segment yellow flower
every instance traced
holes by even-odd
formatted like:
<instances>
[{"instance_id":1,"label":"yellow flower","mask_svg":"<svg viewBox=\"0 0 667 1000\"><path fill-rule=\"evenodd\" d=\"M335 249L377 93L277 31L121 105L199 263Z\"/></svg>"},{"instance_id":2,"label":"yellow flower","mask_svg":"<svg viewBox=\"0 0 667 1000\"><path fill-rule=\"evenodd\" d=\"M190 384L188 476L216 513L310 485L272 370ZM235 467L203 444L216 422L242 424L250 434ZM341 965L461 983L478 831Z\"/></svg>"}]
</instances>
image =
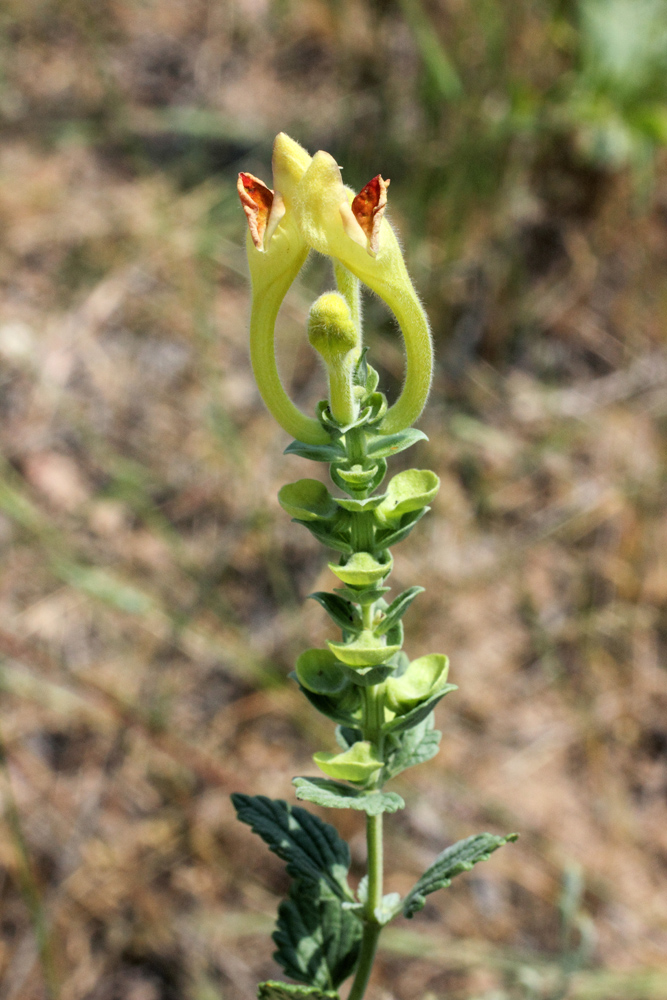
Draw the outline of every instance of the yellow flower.
<instances>
[{"instance_id":1,"label":"yellow flower","mask_svg":"<svg viewBox=\"0 0 667 1000\"><path fill-rule=\"evenodd\" d=\"M249 224L248 252L253 289L253 311L251 321L251 352L256 379L268 408L287 431L307 443L321 443L327 439L322 426L297 409L282 388L275 363L274 326L280 304L311 248L334 259L339 287L348 300L353 318L358 312L352 275L382 298L398 319L406 344L406 373L403 389L396 403L389 409L379 428L384 433L394 433L411 425L421 413L429 391L432 368L432 349L428 322L406 270L397 239L384 216L389 182L378 175L356 195L343 185L340 168L332 156L321 150L312 157L282 132L275 140L273 161L274 191L248 173L239 175L239 193Z\"/></svg>"}]
</instances>

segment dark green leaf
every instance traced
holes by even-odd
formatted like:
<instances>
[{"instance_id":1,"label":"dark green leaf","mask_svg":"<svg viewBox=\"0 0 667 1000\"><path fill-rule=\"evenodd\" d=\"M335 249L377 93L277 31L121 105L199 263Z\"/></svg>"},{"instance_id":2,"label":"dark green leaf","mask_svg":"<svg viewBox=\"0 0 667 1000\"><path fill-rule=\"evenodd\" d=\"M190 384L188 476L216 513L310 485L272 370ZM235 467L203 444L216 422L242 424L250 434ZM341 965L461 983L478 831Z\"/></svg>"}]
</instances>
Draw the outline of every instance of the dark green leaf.
<instances>
[{"instance_id":1,"label":"dark green leaf","mask_svg":"<svg viewBox=\"0 0 667 1000\"><path fill-rule=\"evenodd\" d=\"M366 356L369 349L368 347L364 347L354 369L353 376L353 380L354 384L366 389L369 373L369 368ZM373 391L374 387L369 391Z\"/></svg>"},{"instance_id":2,"label":"dark green leaf","mask_svg":"<svg viewBox=\"0 0 667 1000\"><path fill-rule=\"evenodd\" d=\"M390 435L378 435L369 441L367 447L367 454L373 458L381 457L386 458L396 454L406 449L421 440L428 440L427 436L420 430L413 428L409 428L403 431Z\"/></svg>"},{"instance_id":3,"label":"dark green leaf","mask_svg":"<svg viewBox=\"0 0 667 1000\"><path fill-rule=\"evenodd\" d=\"M379 636L387 632L400 620L407 610L416 596L425 590L420 586L413 586L396 597L385 611L385 616L379 624L375 628L375 634Z\"/></svg>"},{"instance_id":4,"label":"dark green leaf","mask_svg":"<svg viewBox=\"0 0 667 1000\"><path fill-rule=\"evenodd\" d=\"M442 697L457 689L456 685L447 684L432 698L420 705L418 705L407 713L399 715L389 722L385 724L383 728L385 732L399 733L412 728L419 723L430 714Z\"/></svg>"},{"instance_id":5,"label":"dark green leaf","mask_svg":"<svg viewBox=\"0 0 667 1000\"><path fill-rule=\"evenodd\" d=\"M337 594L325 592L316 592L308 596L320 604L335 623L343 630L349 632L361 627L361 619L354 605L348 600Z\"/></svg>"},{"instance_id":6,"label":"dark green leaf","mask_svg":"<svg viewBox=\"0 0 667 1000\"><path fill-rule=\"evenodd\" d=\"M317 711L339 724L344 726L355 725L361 712L361 696L359 687L355 685L350 685L349 690L345 692L345 698L341 699L339 695L333 697L312 692L299 685L301 691Z\"/></svg>"},{"instance_id":7,"label":"dark green leaf","mask_svg":"<svg viewBox=\"0 0 667 1000\"><path fill-rule=\"evenodd\" d=\"M258 985L258 1000L306 1000L339 1000L338 995L335 991L323 990L316 987L286 983L275 981L267 981Z\"/></svg>"},{"instance_id":8,"label":"dark green leaf","mask_svg":"<svg viewBox=\"0 0 667 1000\"><path fill-rule=\"evenodd\" d=\"M349 535L341 533L336 526L327 525L314 521L305 521L297 519L292 519L297 523L301 524L308 529L320 543L339 552L349 555L353 553L353 549L349 541Z\"/></svg>"},{"instance_id":9,"label":"dark green leaf","mask_svg":"<svg viewBox=\"0 0 667 1000\"><path fill-rule=\"evenodd\" d=\"M434 728L434 716L431 711L422 721L412 728L399 734L395 734L387 739L387 747L385 753L386 763L382 779L387 780L394 777L406 769L429 760L437 754L442 733Z\"/></svg>"},{"instance_id":10,"label":"dark green leaf","mask_svg":"<svg viewBox=\"0 0 667 1000\"><path fill-rule=\"evenodd\" d=\"M296 455L314 461L319 461L329 463L338 461L345 457L344 449L340 446L335 444L315 445L308 444L295 440L286 448L284 454Z\"/></svg>"},{"instance_id":11,"label":"dark green leaf","mask_svg":"<svg viewBox=\"0 0 667 1000\"><path fill-rule=\"evenodd\" d=\"M359 493L370 493L379 486L386 474L387 464L385 460L379 459L371 469L364 470L359 466L348 467L346 463L335 463L331 465L330 474L333 482L348 494Z\"/></svg>"},{"instance_id":12,"label":"dark green leaf","mask_svg":"<svg viewBox=\"0 0 667 1000\"><path fill-rule=\"evenodd\" d=\"M398 620L386 633L386 639L388 647L402 646L404 639L404 629L402 621Z\"/></svg>"},{"instance_id":13,"label":"dark green leaf","mask_svg":"<svg viewBox=\"0 0 667 1000\"><path fill-rule=\"evenodd\" d=\"M273 956L291 978L325 990L337 987L353 970L357 960L362 929L360 921L353 912L343 908L341 899L330 894L324 882L320 881L317 886L318 892L309 891L313 886L297 879L291 886L289 896L279 907L277 928L272 937L278 949Z\"/></svg>"},{"instance_id":14,"label":"dark green leaf","mask_svg":"<svg viewBox=\"0 0 667 1000\"><path fill-rule=\"evenodd\" d=\"M386 586L376 586L372 585L368 587L350 588L334 588L336 592L349 601L361 604L372 603L382 598L382 595L390 591L392 587Z\"/></svg>"},{"instance_id":15,"label":"dark green leaf","mask_svg":"<svg viewBox=\"0 0 667 1000\"><path fill-rule=\"evenodd\" d=\"M249 796L235 792L231 798L240 820L245 823L266 842L271 851L287 863L287 873L294 878L310 880L316 884L322 879L332 892L341 899L351 899L352 895L347 882L347 873L351 862L347 843L342 840L335 829L304 809L293 806L282 800L273 800L263 796Z\"/></svg>"},{"instance_id":16,"label":"dark green leaf","mask_svg":"<svg viewBox=\"0 0 667 1000\"><path fill-rule=\"evenodd\" d=\"M348 808L366 812L369 815L378 815L384 812L392 813L406 806L403 800L397 793L376 791L363 791L332 780L316 777L297 777L293 779L296 791L297 798L330 808Z\"/></svg>"},{"instance_id":17,"label":"dark green leaf","mask_svg":"<svg viewBox=\"0 0 667 1000\"><path fill-rule=\"evenodd\" d=\"M347 750L356 742L363 740L363 735L361 730L343 725L339 725L336 729L336 741L343 750Z\"/></svg>"},{"instance_id":18,"label":"dark green leaf","mask_svg":"<svg viewBox=\"0 0 667 1000\"><path fill-rule=\"evenodd\" d=\"M378 532L376 536L376 545L378 549L388 548L405 539L413 529L416 524L431 508L427 506L419 510L410 512L402 516L398 529L388 531Z\"/></svg>"},{"instance_id":19,"label":"dark green leaf","mask_svg":"<svg viewBox=\"0 0 667 1000\"><path fill-rule=\"evenodd\" d=\"M441 853L433 864L421 877L406 897L403 904L403 912L406 917L410 918L425 905L426 895L450 885L453 878L460 873L471 870L476 863L487 860L493 852L506 843L516 841L519 835L514 833L504 837L497 836L487 833L482 833L467 838L451 846Z\"/></svg>"},{"instance_id":20,"label":"dark green leaf","mask_svg":"<svg viewBox=\"0 0 667 1000\"><path fill-rule=\"evenodd\" d=\"M343 665L349 679L353 684L362 687L369 687L381 683L395 673L395 668L389 661L388 663L362 668L351 667Z\"/></svg>"},{"instance_id":21,"label":"dark green leaf","mask_svg":"<svg viewBox=\"0 0 667 1000\"><path fill-rule=\"evenodd\" d=\"M363 499L359 499L335 498L337 504L342 508L350 512L366 512L374 510L386 499L386 494L379 494Z\"/></svg>"}]
</instances>

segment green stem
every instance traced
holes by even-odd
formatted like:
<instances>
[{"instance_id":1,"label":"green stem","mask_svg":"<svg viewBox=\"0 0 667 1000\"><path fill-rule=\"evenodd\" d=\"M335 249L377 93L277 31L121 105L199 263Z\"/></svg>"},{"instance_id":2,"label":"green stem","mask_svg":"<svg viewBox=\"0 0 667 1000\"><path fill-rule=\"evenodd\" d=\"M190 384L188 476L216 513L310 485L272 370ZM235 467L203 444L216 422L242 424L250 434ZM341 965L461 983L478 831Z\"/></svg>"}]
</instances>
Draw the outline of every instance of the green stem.
<instances>
[{"instance_id":1,"label":"green stem","mask_svg":"<svg viewBox=\"0 0 667 1000\"><path fill-rule=\"evenodd\" d=\"M360 954L355 976L348 1000L362 1000L369 981L376 953L381 927L375 915L375 909L381 905L383 892L383 816L367 816L368 877L368 896Z\"/></svg>"},{"instance_id":2,"label":"green stem","mask_svg":"<svg viewBox=\"0 0 667 1000\"><path fill-rule=\"evenodd\" d=\"M351 364L347 355L337 361L330 361L327 365L327 369L329 384L329 397L331 413L334 419L343 426L353 422L357 416L357 404L355 399L352 381L352 373L353 361Z\"/></svg>"},{"instance_id":3,"label":"green stem","mask_svg":"<svg viewBox=\"0 0 667 1000\"><path fill-rule=\"evenodd\" d=\"M374 618L374 611L375 605L373 601L367 604L361 605L362 617L362 623L364 630L370 630L373 628Z\"/></svg>"},{"instance_id":4,"label":"green stem","mask_svg":"<svg viewBox=\"0 0 667 1000\"><path fill-rule=\"evenodd\" d=\"M349 308L352 319L361 336L361 325L362 327L360 284L359 280L338 261L334 261L334 271L337 287L346 300Z\"/></svg>"},{"instance_id":5,"label":"green stem","mask_svg":"<svg viewBox=\"0 0 667 1000\"><path fill-rule=\"evenodd\" d=\"M359 959L348 1000L362 1000L371 975L381 929L376 916L376 909L381 906L383 895L383 815L367 816L366 834L367 838L367 859L368 893L364 916L364 926ZM381 684L364 688L363 737L375 745L377 754L381 759L383 748L382 727L384 708ZM355 512L352 522L352 544L355 551L371 551L374 538L374 520L372 512ZM366 458L366 429L362 428L354 428L345 435L346 451L350 464L363 463ZM363 627L370 630L373 625L375 601L361 605Z\"/></svg>"}]
</instances>

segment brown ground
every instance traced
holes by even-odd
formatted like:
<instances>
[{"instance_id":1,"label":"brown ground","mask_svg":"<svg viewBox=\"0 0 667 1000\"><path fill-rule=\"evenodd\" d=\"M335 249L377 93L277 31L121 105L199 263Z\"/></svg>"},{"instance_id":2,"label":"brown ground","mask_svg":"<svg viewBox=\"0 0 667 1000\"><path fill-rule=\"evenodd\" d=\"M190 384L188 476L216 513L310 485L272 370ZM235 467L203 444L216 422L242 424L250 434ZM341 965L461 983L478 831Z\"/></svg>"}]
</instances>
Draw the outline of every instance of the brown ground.
<instances>
[{"instance_id":1,"label":"brown ground","mask_svg":"<svg viewBox=\"0 0 667 1000\"><path fill-rule=\"evenodd\" d=\"M445 735L439 757L395 782L409 808L388 820L388 889L405 890L445 844L481 829L521 831L521 838L388 932L369 1000L554 1000L565 995L561 970L576 967L567 995L578 1000L658 1000L667 996L667 521L665 515L667 166L658 158L653 189L642 195L629 169L610 173L575 158L565 140L516 139L488 169L500 175L486 201L432 185L473 101L434 124L418 102L420 57L398 8L311 0L269 8L262 3L9 0L2 15L4 140L0 154L0 397L2 468L0 487L0 663L4 817L0 824L0 1000L248 1000L259 978L278 976L268 935L286 880L282 865L233 818L232 790L292 798L291 776L312 771L311 753L333 747L333 735L285 679L299 651L331 634L308 592L332 585L325 554L277 506L280 485L313 471L307 462L281 455L288 440L263 411L245 352L248 292L234 174L241 166L267 178L271 136L279 129L338 154L357 188L379 170L392 175L390 206L434 325L440 369L423 427L431 439L408 456L443 479L434 510L396 554L395 586L426 585L406 621L409 653L448 652L459 691L437 710ZM282 323L283 364L304 407L321 397L322 378L304 346L303 317L326 272L316 263L289 296ZM534 58L533 77L561 71L541 58L546 30L536 5L526 4L517 27L514 59ZM402 370L398 340L372 302L373 356L391 393ZM461 4L433 6L456 35L471 76L480 58ZM355 878L363 871L362 820L342 811L327 816L352 843ZM573 912L565 948L558 913L564 884Z\"/></svg>"}]
</instances>

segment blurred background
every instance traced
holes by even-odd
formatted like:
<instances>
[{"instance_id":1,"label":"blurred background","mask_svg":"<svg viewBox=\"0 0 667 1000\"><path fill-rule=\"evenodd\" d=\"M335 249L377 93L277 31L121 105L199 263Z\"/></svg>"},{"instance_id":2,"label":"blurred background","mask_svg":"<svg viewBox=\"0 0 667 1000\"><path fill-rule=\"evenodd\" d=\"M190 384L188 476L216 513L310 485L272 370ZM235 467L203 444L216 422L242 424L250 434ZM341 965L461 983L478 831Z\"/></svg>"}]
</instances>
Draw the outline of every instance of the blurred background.
<instances>
[{"instance_id":1,"label":"blurred background","mask_svg":"<svg viewBox=\"0 0 667 1000\"><path fill-rule=\"evenodd\" d=\"M323 613L305 595L332 586L324 551L277 506L280 485L314 473L312 464L281 454L289 439L266 415L248 370L245 223L234 187L239 168L270 180L270 149L277 130L336 156L356 190L379 172L392 179L388 209L433 325L439 367L423 428L431 438L394 462L436 469L443 485L432 512L397 552L393 586L426 585L406 620L408 653L448 652L459 691L438 708L441 755L395 782L409 808L388 820L388 890L404 891L447 843L483 829L521 832L521 840L433 897L419 916L388 929L369 1000L663 1000L667 993L667 530L665 495L667 475L667 2L660 0L12 0L0 7L0 447L0 1000L239 1000L253 997L258 979L279 976L268 935L287 881L282 864L234 818L228 795L235 790L292 798L291 776L314 771L312 752L333 747L333 735L286 680L298 652L331 636ZM309 408L324 394L324 380L303 333L309 303L331 283L327 262L314 259L286 300L280 320L280 355L294 397ZM402 345L389 317L371 300L366 312L372 360L391 399L402 379ZM354 879L364 870L362 817L342 811L326 815L352 843Z\"/></svg>"}]
</instances>

